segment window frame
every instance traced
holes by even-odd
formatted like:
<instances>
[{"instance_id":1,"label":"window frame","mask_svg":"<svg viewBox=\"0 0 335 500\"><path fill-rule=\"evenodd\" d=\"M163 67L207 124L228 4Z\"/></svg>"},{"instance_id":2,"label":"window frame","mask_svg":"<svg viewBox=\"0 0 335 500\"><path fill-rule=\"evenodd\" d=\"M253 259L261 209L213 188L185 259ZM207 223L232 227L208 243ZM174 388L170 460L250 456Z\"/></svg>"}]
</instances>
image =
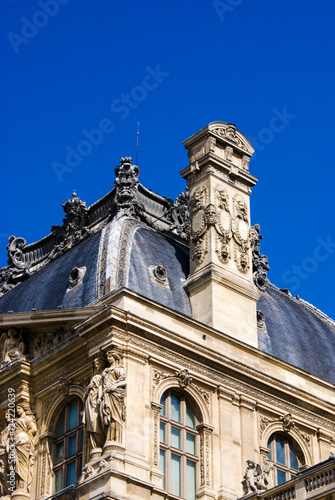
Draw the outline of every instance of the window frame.
<instances>
[{"instance_id":1,"label":"window frame","mask_svg":"<svg viewBox=\"0 0 335 500\"><path fill-rule=\"evenodd\" d=\"M163 394L160 401L163 406L160 412L159 440L160 460L160 467L163 473L163 487L166 491L183 499L187 499L187 482L188 460L195 465L195 470L194 485L195 497L199 482L199 466L200 460L199 456L200 444L200 436L197 427L199 423L196 413L193 406L185 394L176 388L168 388ZM180 474L179 493L172 492L171 477L171 459L172 455L180 457ZM177 396L180 403L180 421L174 420L171 414L171 396ZM180 446L179 448L172 443L172 437L171 430L175 429L180 431ZM195 454L191 453L187 448L187 433L194 437ZM187 425L187 408L190 410L194 419L194 427ZM162 450L165 454L165 471L161 467L161 454ZM165 441L161 441L161 427L163 423L165 427ZM165 408L165 414L162 413Z\"/></svg>"},{"instance_id":2,"label":"window frame","mask_svg":"<svg viewBox=\"0 0 335 500\"><path fill-rule=\"evenodd\" d=\"M74 483L67 484L68 469L68 465L75 461L75 478L74 487L77 484L82 472L83 462L84 425L82 421L83 402L80 397L74 396L66 402L59 414L55 426L55 436L53 442L53 448L52 452L53 462L53 468L54 484L53 486L54 494L72 485ZM71 404L75 401L77 401L77 425L70 430L70 410ZM74 436L76 436L76 451L68 457L69 439ZM57 425L63 413L64 413L64 426L63 433L58 436L56 435L57 429ZM57 445L61 444L63 442L62 460L57 461ZM56 489L56 473L61 470L62 472L61 484L60 488Z\"/></svg>"},{"instance_id":3,"label":"window frame","mask_svg":"<svg viewBox=\"0 0 335 500\"><path fill-rule=\"evenodd\" d=\"M275 432L268 437L267 448L269 449L268 458L273 463L274 477L274 485L276 486L295 478L303 464L303 455L298 444L286 435L280 432ZM279 463L277 455L277 442L279 439L283 440L284 458L285 464ZM297 469L291 466L291 452L293 453L297 461L298 468ZM278 482L278 472L281 472L285 474L285 481Z\"/></svg>"}]
</instances>

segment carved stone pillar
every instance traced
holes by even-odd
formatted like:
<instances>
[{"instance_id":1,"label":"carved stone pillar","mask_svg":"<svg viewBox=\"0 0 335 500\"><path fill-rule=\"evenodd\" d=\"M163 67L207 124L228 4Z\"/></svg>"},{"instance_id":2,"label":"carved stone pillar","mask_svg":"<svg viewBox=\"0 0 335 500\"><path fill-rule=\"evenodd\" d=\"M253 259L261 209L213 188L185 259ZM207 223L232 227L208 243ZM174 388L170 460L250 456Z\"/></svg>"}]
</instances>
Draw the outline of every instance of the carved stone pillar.
<instances>
[{"instance_id":1,"label":"carved stone pillar","mask_svg":"<svg viewBox=\"0 0 335 500\"><path fill-rule=\"evenodd\" d=\"M217 394L219 402L219 428L220 450L220 463L219 467L220 473L220 486L218 494L218 500L234 499L236 497L236 493L234 490L234 462L232 458L233 448L233 424L234 412L233 401L236 396L234 392L222 386L218 386L217 390Z\"/></svg>"},{"instance_id":2,"label":"carved stone pillar","mask_svg":"<svg viewBox=\"0 0 335 500\"><path fill-rule=\"evenodd\" d=\"M52 463L51 458L52 446L52 442L54 438L54 433L46 432L39 437L38 451L37 472L37 499L43 499L49 497L52 493Z\"/></svg>"},{"instance_id":3,"label":"carved stone pillar","mask_svg":"<svg viewBox=\"0 0 335 500\"><path fill-rule=\"evenodd\" d=\"M200 437L200 483L198 489L198 494L196 498L204 500L214 499L215 497L213 489L213 468L212 445L212 437L213 427L209 426L205 424L201 424L197 427Z\"/></svg>"},{"instance_id":4,"label":"carved stone pillar","mask_svg":"<svg viewBox=\"0 0 335 500\"><path fill-rule=\"evenodd\" d=\"M180 174L187 180L190 191L190 276L188 280L188 288L194 318L253 346L257 346L256 303L260 294L253 282L252 269L252 244L258 237L254 228L250 226L250 200L251 189L258 180L248 172L246 158L250 158L254 151L248 140L236 129L235 125L215 121L185 141L184 145L188 152L190 164Z\"/></svg>"},{"instance_id":5,"label":"carved stone pillar","mask_svg":"<svg viewBox=\"0 0 335 500\"><path fill-rule=\"evenodd\" d=\"M159 403L152 402L151 407L153 414L153 442L152 459L151 476L152 482L160 486L162 485L162 480L163 474L159 466L159 440L160 418L160 412L163 406Z\"/></svg>"}]
</instances>

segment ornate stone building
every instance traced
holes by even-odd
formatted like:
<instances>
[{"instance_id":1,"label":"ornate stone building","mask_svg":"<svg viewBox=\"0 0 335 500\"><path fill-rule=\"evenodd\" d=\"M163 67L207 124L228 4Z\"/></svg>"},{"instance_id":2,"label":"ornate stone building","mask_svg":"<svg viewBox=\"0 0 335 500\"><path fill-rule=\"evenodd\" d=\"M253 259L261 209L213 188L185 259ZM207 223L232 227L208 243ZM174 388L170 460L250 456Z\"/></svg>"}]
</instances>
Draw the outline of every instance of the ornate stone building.
<instances>
[{"instance_id":1,"label":"ornate stone building","mask_svg":"<svg viewBox=\"0 0 335 500\"><path fill-rule=\"evenodd\" d=\"M335 464L332 454L335 450L335 323L311 305L268 282L268 260L260 251L260 227L251 225L249 198L257 180L249 171L249 160L254 151L248 140L231 124L215 121L184 142L190 164L180 173L187 181L187 190L172 201L147 190L139 181L139 168L126 157L115 170L115 186L106 196L89 207L75 193L63 205L65 213L62 226L53 226L50 235L28 246L23 238L10 236L8 247L8 266L1 270L0 325L1 332L0 403L0 497L16 500L58 498L70 499L151 500L233 500L244 495L270 500L313 498L334 498Z\"/></svg>"}]
</instances>

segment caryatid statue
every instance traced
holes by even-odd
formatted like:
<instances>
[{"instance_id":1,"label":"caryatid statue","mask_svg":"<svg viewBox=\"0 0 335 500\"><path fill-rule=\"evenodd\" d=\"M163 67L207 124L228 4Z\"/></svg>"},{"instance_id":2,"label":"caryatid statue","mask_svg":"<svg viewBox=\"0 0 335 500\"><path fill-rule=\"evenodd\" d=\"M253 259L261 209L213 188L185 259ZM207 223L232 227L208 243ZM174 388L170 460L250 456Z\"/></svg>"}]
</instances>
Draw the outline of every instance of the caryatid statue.
<instances>
[{"instance_id":1,"label":"caryatid statue","mask_svg":"<svg viewBox=\"0 0 335 500\"><path fill-rule=\"evenodd\" d=\"M37 430L36 421L28 402L24 401L17 404L17 413L18 417L15 420L15 441L16 461L15 465L16 485L16 489L26 492L30 492L30 487L32 480L32 473L34 462L34 440Z\"/></svg>"},{"instance_id":2,"label":"caryatid statue","mask_svg":"<svg viewBox=\"0 0 335 500\"><path fill-rule=\"evenodd\" d=\"M105 359L101 354L93 360L94 370L94 374L86 390L84 400L84 412L83 421L86 426L86 429L89 435L91 447L91 452L98 449L102 449L105 441L105 436L104 429L102 424L100 408L100 404L102 396L101 374L107 363Z\"/></svg>"},{"instance_id":3,"label":"caryatid statue","mask_svg":"<svg viewBox=\"0 0 335 500\"><path fill-rule=\"evenodd\" d=\"M122 430L125 419L125 397L126 377L126 373L121 361L120 355L114 350L111 350L106 353L109 366L104 369L101 379L102 389L102 396L100 408L102 422L105 430L106 438L106 442L113 442L122 443Z\"/></svg>"}]
</instances>

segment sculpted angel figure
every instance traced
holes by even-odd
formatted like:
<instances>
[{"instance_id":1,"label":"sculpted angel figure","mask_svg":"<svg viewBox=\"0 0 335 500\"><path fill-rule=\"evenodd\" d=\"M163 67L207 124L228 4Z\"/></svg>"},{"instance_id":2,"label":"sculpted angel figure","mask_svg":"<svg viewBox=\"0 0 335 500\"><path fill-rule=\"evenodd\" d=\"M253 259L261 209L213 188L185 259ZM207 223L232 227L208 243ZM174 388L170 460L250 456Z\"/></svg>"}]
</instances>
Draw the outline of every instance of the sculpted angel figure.
<instances>
[{"instance_id":1,"label":"sculpted angel figure","mask_svg":"<svg viewBox=\"0 0 335 500\"><path fill-rule=\"evenodd\" d=\"M102 398L100 407L101 417L106 434L106 442L114 441L115 442L122 442L122 429L125 418L125 402L126 373L121 361L121 359L118 353L114 351L107 351L107 359L109 366L103 371L101 380L102 386Z\"/></svg>"},{"instance_id":2,"label":"sculpted angel figure","mask_svg":"<svg viewBox=\"0 0 335 500\"><path fill-rule=\"evenodd\" d=\"M265 464L256 464L254 460L250 459L247 462L247 468L243 477L242 483L245 495L246 494L260 490L266 490L269 484L268 475L269 471L273 468L270 462L266 462Z\"/></svg>"},{"instance_id":3,"label":"sculpted angel figure","mask_svg":"<svg viewBox=\"0 0 335 500\"><path fill-rule=\"evenodd\" d=\"M101 374L106 365L105 359L101 355L93 360L94 368L94 374L86 390L84 400L84 413L83 420L90 438L91 449L102 448L105 440L104 431L101 418L100 409L100 403L102 396Z\"/></svg>"},{"instance_id":4,"label":"sculpted angel figure","mask_svg":"<svg viewBox=\"0 0 335 500\"><path fill-rule=\"evenodd\" d=\"M29 492L32 479L32 472L34 461L34 438L37 431L35 418L27 402L22 402L17 404L17 414L18 416L15 421L15 439L16 461L15 467L16 481L16 489Z\"/></svg>"},{"instance_id":5,"label":"sculpted angel figure","mask_svg":"<svg viewBox=\"0 0 335 500\"><path fill-rule=\"evenodd\" d=\"M15 328L9 328L8 332L4 332L1 336L0 340L2 359L2 364L8 363L16 359L24 359L25 345L23 340L22 331L18 333Z\"/></svg>"}]
</instances>

